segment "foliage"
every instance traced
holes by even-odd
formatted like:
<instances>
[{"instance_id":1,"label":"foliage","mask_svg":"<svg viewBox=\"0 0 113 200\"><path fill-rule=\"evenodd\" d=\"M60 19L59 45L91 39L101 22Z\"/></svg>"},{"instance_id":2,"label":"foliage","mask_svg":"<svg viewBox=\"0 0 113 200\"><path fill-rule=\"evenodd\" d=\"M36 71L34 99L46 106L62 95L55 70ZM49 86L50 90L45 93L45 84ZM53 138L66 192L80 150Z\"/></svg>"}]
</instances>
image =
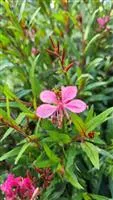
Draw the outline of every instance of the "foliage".
<instances>
[{"instance_id":1,"label":"foliage","mask_svg":"<svg viewBox=\"0 0 113 200\"><path fill-rule=\"evenodd\" d=\"M24 176L35 178L35 185L39 188L40 192L36 198L42 200L97 200L104 200L113 199L113 44L113 4L112 0L95 1L85 0L68 1L64 0L39 1L35 0L0 0L1 8L0 53L0 58L1 62L0 69L0 184L2 184L10 172L16 176ZM36 110L42 103L40 99L40 93L44 90L52 90L57 93L62 86L77 86L78 89L77 98L82 99L87 105L87 109L82 113L76 113L68 112L68 118L64 117L60 127L49 118L45 119L40 119L36 114ZM3 199L4 194L0 193L0 197ZM104 24L106 15L108 20Z\"/></svg>"}]
</instances>

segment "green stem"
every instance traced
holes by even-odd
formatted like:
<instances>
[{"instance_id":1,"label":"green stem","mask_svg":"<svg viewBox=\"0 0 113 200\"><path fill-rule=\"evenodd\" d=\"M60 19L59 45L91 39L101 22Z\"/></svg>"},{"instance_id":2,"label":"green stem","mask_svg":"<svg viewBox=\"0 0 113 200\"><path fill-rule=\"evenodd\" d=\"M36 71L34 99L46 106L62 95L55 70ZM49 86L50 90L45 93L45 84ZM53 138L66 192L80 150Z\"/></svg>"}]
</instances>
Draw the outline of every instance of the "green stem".
<instances>
[{"instance_id":1,"label":"green stem","mask_svg":"<svg viewBox=\"0 0 113 200\"><path fill-rule=\"evenodd\" d=\"M67 84L70 85L69 77L68 76L67 72L64 72L64 74Z\"/></svg>"},{"instance_id":2,"label":"green stem","mask_svg":"<svg viewBox=\"0 0 113 200\"><path fill-rule=\"evenodd\" d=\"M36 111L37 106L36 102L36 98L34 96L33 102L33 106Z\"/></svg>"}]
</instances>

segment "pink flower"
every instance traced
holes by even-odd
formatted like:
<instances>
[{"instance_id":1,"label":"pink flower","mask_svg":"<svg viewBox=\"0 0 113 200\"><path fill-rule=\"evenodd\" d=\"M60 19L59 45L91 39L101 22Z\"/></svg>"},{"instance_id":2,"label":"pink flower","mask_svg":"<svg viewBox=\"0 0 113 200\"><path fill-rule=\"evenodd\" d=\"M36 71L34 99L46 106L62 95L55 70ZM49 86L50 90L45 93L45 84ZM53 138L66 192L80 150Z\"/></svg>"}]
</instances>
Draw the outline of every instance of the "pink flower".
<instances>
[{"instance_id":1,"label":"pink flower","mask_svg":"<svg viewBox=\"0 0 113 200\"><path fill-rule=\"evenodd\" d=\"M35 187L34 187L30 178L22 178L21 182L19 182L20 189L20 193L22 198L25 199L27 198L28 200L28 197L31 198L35 190Z\"/></svg>"},{"instance_id":2,"label":"pink flower","mask_svg":"<svg viewBox=\"0 0 113 200\"><path fill-rule=\"evenodd\" d=\"M16 178L15 178L13 174L9 174L7 179L6 180L0 187L0 189L4 192L6 196L6 200L16 200L16 198L18 191L19 188L18 183L20 181L20 177Z\"/></svg>"},{"instance_id":3,"label":"pink flower","mask_svg":"<svg viewBox=\"0 0 113 200\"><path fill-rule=\"evenodd\" d=\"M105 28L106 24L108 23L110 19L109 16L104 16L106 17L98 18L97 21L98 25L99 23L100 28Z\"/></svg>"},{"instance_id":4,"label":"pink flower","mask_svg":"<svg viewBox=\"0 0 113 200\"><path fill-rule=\"evenodd\" d=\"M40 117L41 118L47 118L51 116L54 118L55 117L56 117L58 121L59 117L61 121L64 114L67 116L67 110L68 110L75 113L79 113L83 112L86 108L87 107L86 103L79 99L73 100L77 93L77 87L75 86L68 86L66 87L62 87L60 92L55 93L55 92L48 90L46 90L42 92L41 91L40 98L45 104L43 104L37 108L36 113L36 115Z\"/></svg>"},{"instance_id":5,"label":"pink flower","mask_svg":"<svg viewBox=\"0 0 113 200\"><path fill-rule=\"evenodd\" d=\"M0 188L5 194L6 200L17 200L18 196L21 200L29 199L31 198L35 190L35 187L34 187L32 182L30 178L16 177L15 178L13 174L9 174L7 179L6 180L0 187Z\"/></svg>"}]
</instances>

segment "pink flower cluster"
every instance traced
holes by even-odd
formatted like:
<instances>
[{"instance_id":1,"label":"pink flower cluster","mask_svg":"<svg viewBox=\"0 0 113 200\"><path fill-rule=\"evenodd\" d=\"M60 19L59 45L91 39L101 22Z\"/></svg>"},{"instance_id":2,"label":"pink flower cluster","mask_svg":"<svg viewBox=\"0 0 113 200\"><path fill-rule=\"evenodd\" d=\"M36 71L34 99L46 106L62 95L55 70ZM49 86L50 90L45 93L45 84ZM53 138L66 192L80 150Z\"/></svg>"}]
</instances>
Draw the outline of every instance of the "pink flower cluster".
<instances>
[{"instance_id":1,"label":"pink flower cluster","mask_svg":"<svg viewBox=\"0 0 113 200\"><path fill-rule=\"evenodd\" d=\"M32 196L35 190L35 188L30 178L16 177L12 174L9 174L6 180L0 187L0 189L4 192L6 200L15 200L19 199L24 200L30 200L30 199Z\"/></svg>"},{"instance_id":2,"label":"pink flower cluster","mask_svg":"<svg viewBox=\"0 0 113 200\"><path fill-rule=\"evenodd\" d=\"M98 22L99 26L101 29L106 28L106 26L110 19L109 16L104 16L106 17L101 17L97 19L97 24Z\"/></svg>"}]
</instances>

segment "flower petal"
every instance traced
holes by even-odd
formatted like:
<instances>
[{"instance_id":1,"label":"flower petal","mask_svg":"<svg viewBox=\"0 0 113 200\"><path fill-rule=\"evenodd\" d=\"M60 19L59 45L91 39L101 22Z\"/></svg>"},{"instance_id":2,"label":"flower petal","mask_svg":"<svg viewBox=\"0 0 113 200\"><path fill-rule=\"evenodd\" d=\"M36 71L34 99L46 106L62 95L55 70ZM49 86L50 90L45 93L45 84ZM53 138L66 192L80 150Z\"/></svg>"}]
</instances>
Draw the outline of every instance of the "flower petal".
<instances>
[{"instance_id":1,"label":"flower petal","mask_svg":"<svg viewBox=\"0 0 113 200\"><path fill-rule=\"evenodd\" d=\"M57 101L56 94L53 92L49 90L46 90L42 92L41 91L40 98L44 103L57 103Z\"/></svg>"},{"instance_id":2,"label":"flower petal","mask_svg":"<svg viewBox=\"0 0 113 200\"><path fill-rule=\"evenodd\" d=\"M47 118L53 114L57 109L57 107L52 105L46 104L42 104L42 105L38 107L36 111L36 115L41 118Z\"/></svg>"},{"instance_id":3,"label":"flower petal","mask_svg":"<svg viewBox=\"0 0 113 200\"><path fill-rule=\"evenodd\" d=\"M62 87L62 99L63 103L65 103L69 101L70 100L71 100L76 96L77 92L77 87L75 86L69 86L65 87Z\"/></svg>"},{"instance_id":4,"label":"flower petal","mask_svg":"<svg viewBox=\"0 0 113 200\"><path fill-rule=\"evenodd\" d=\"M102 29L105 25L105 22L104 18L99 18L98 17L97 22L100 26Z\"/></svg>"},{"instance_id":5,"label":"flower petal","mask_svg":"<svg viewBox=\"0 0 113 200\"><path fill-rule=\"evenodd\" d=\"M86 103L81 100L78 99L74 100L73 100L63 106L72 112L79 113L84 111L87 107Z\"/></svg>"}]
</instances>

